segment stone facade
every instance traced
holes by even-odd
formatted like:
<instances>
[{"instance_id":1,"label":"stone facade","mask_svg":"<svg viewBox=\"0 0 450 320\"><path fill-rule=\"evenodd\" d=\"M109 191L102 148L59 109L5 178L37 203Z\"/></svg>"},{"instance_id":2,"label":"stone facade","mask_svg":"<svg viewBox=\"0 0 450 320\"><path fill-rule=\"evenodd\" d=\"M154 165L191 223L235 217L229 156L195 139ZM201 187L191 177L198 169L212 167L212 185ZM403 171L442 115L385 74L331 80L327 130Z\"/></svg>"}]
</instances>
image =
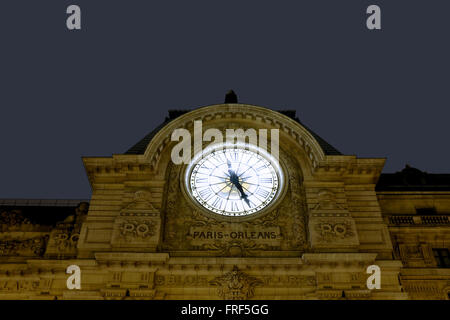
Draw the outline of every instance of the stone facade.
<instances>
[{"instance_id":1,"label":"stone facade","mask_svg":"<svg viewBox=\"0 0 450 320\"><path fill-rule=\"evenodd\" d=\"M200 108L184 114L169 122L153 136L144 153L82 158L93 190L90 201L66 207L66 214L44 223L33 222L33 217L42 217L50 206L40 203L40 215L27 214L28 205L0 203L0 299L419 299L448 299L450 284L450 271L442 260L450 244L449 238L450 188L438 191L430 189L413 191L384 188L378 184L385 159L370 159L338 154L326 154L314 135L298 122L283 114L259 107L234 103ZM170 160L171 149L175 143L169 138L176 127L193 131L193 120L203 120L203 128L231 128L280 129L280 159L286 178L284 191L277 203L264 213L240 219L212 215L193 204L182 184L184 165L174 165ZM74 264L81 268L81 290L68 290L66 268ZM381 289L368 290L366 268L377 264L381 270ZM416 208L437 208L434 214L422 214Z\"/></svg>"}]
</instances>

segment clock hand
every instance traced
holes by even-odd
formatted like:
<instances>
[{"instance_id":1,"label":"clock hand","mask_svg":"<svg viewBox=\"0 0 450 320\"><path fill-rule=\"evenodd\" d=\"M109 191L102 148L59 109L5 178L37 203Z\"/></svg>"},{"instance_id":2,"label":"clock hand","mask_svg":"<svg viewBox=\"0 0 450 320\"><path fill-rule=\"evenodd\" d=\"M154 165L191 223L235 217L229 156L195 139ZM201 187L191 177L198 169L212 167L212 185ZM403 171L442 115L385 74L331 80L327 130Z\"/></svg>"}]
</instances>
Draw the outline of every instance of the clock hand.
<instances>
[{"instance_id":1,"label":"clock hand","mask_svg":"<svg viewBox=\"0 0 450 320\"><path fill-rule=\"evenodd\" d=\"M244 193L244 192L241 185L239 184L236 186L241 193L241 198L246 202L249 207L250 207L250 203L248 197L248 195Z\"/></svg>"},{"instance_id":2,"label":"clock hand","mask_svg":"<svg viewBox=\"0 0 450 320\"><path fill-rule=\"evenodd\" d=\"M240 183L236 183L235 185L238 190L240 191L241 195L241 197L246 199L247 197L247 196L244 191L241 184Z\"/></svg>"},{"instance_id":3,"label":"clock hand","mask_svg":"<svg viewBox=\"0 0 450 320\"><path fill-rule=\"evenodd\" d=\"M237 171L233 171L239 178L240 176L240 174L238 174L239 169L241 164L241 162L239 162L239 164L236 170ZM230 173L231 167L231 163L227 158L227 165Z\"/></svg>"},{"instance_id":4,"label":"clock hand","mask_svg":"<svg viewBox=\"0 0 450 320\"><path fill-rule=\"evenodd\" d=\"M230 179L231 183L232 181L234 185L233 179L232 177L236 176L236 174L231 168L231 162L228 160L227 159L228 172Z\"/></svg>"},{"instance_id":5,"label":"clock hand","mask_svg":"<svg viewBox=\"0 0 450 320\"><path fill-rule=\"evenodd\" d=\"M239 181L239 177L237 176L235 172L229 169L230 176L230 180L234 186L238 189L241 195L241 199L242 199L246 202L248 206L250 206L248 198L248 195L246 194L245 193L242 186Z\"/></svg>"},{"instance_id":6,"label":"clock hand","mask_svg":"<svg viewBox=\"0 0 450 320\"><path fill-rule=\"evenodd\" d=\"M236 174L231 168L231 162L228 160L227 159L228 172L230 176L230 181L234 184L236 183L232 181L236 181L236 178L238 178ZM238 182L238 179L237 180Z\"/></svg>"},{"instance_id":7,"label":"clock hand","mask_svg":"<svg viewBox=\"0 0 450 320\"><path fill-rule=\"evenodd\" d=\"M239 177L231 168L231 162L227 159L228 172L230 175L230 180L234 186L238 189L241 195L241 199L242 199L246 202L249 207L250 205L250 203L248 199L248 195L246 194L245 193L242 186L239 181Z\"/></svg>"}]
</instances>

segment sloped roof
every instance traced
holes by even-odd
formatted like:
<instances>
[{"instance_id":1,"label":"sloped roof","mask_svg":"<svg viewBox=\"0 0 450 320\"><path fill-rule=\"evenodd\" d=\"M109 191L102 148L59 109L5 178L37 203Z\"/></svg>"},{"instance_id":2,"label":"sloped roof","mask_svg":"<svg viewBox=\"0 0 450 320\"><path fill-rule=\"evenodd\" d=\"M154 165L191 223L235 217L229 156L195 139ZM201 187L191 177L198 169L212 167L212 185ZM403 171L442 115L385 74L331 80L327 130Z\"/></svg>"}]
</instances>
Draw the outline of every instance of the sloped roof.
<instances>
[{"instance_id":1,"label":"sloped roof","mask_svg":"<svg viewBox=\"0 0 450 320\"><path fill-rule=\"evenodd\" d=\"M149 133L129 149L124 154L144 154L147 147L150 142L155 135L166 125L173 120L186 113L192 110L169 110L169 115L165 118L164 122L157 127ZM296 116L296 110L284 110L280 111L276 111L287 116L301 124L317 141L326 155L340 155L343 154L335 148L310 129L302 123L299 120Z\"/></svg>"},{"instance_id":2,"label":"sloped roof","mask_svg":"<svg viewBox=\"0 0 450 320\"><path fill-rule=\"evenodd\" d=\"M412 167L407 164L402 171L394 173L382 173L376 186L376 191L450 191L450 174L431 174Z\"/></svg>"}]
</instances>

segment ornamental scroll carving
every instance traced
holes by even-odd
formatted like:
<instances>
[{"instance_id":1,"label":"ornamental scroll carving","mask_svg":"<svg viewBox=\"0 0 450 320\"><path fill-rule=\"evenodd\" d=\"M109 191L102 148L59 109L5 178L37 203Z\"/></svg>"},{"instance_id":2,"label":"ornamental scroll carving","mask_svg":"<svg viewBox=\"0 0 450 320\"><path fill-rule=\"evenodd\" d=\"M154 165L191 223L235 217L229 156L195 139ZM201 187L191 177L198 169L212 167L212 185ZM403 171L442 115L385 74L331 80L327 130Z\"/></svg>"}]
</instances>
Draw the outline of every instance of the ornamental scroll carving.
<instances>
[{"instance_id":1,"label":"ornamental scroll carving","mask_svg":"<svg viewBox=\"0 0 450 320\"><path fill-rule=\"evenodd\" d=\"M307 221L306 211L307 212L304 188L302 186L302 177L301 170L298 164L289 157L286 157L285 161L287 168L288 188L288 194L278 209L280 216L279 223L282 225L283 233L286 243L283 249L292 250L304 250L307 246L307 233L306 229Z\"/></svg>"},{"instance_id":2,"label":"ornamental scroll carving","mask_svg":"<svg viewBox=\"0 0 450 320\"><path fill-rule=\"evenodd\" d=\"M209 282L210 285L218 287L217 294L222 298L226 300L244 300L252 298L254 294L255 287L262 285L263 281L255 277L249 275L239 270L239 268L235 265L231 271L222 276L219 276Z\"/></svg>"},{"instance_id":3,"label":"ornamental scroll carving","mask_svg":"<svg viewBox=\"0 0 450 320\"><path fill-rule=\"evenodd\" d=\"M272 250L277 249L267 244L259 244L252 241L242 241L238 240L234 241L233 240L225 242L216 241L213 243L202 244L201 248L205 250L216 250L222 256L227 256L238 257L249 256L253 254L255 250Z\"/></svg>"},{"instance_id":4,"label":"ornamental scroll carving","mask_svg":"<svg viewBox=\"0 0 450 320\"><path fill-rule=\"evenodd\" d=\"M0 256L42 256L45 251L46 244L48 239L48 235L40 236L24 240L0 240Z\"/></svg>"},{"instance_id":5,"label":"ornamental scroll carving","mask_svg":"<svg viewBox=\"0 0 450 320\"><path fill-rule=\"evenodd\" d=\"M180 177L182 170L182 166L170 164L168 170L165 205L163 211L165 215L165 224L163 240L163 249L170 251L203 250L209 255L220 256L257 256L262 254L266 251L290 251L294 250L303 251L307 245L306 229L305 198L302 186L300 169L292 160L286 159L287 170L286 175L288 180L286 185L287 189L282 201L275 206L272 210L261 215L255 215L254 219L249 218L242 221L228 221L219 217L215 218L213 214L207 214L197 207L183 195Z\"/></svg>"}]
</instances>

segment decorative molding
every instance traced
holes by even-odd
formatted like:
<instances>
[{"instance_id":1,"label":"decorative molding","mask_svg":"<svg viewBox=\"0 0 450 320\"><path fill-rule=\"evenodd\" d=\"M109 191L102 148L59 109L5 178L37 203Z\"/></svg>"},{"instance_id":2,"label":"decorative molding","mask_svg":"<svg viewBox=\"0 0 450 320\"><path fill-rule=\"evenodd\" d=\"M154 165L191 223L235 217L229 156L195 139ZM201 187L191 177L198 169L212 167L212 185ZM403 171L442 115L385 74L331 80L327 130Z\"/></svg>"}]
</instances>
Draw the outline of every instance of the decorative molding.
<instances>
[{"instance_id":1,"label":"decorative molding","mask_svg":"<svg viewBox=\"0 0 450 320\"><path fill-rule=\"evenodd\" d=\"M226 120L227 122L234 121L238 122L247 121L255 121L269 128L277 128L291 137L305 153L312 169L316 168L321 161L325 159L325 154L316 140L301 124L286 116L272 110L256 106L240 104L225 104L223 105L213 105L195 110L182 115L168 124L155 135L149 144L144 154L144 158L148 159L152 168L156 167L166 146L171 142L171 135L174 130L178 128L190 129L193 125L193 120L201 119L206 122Z\"/></svg>"},{"instance_id":2,"label":"decorative molding","mask_svg":"<svg viewBox=\"0 0 450 320\"><path fill-rule=\"evenodd\" d=\"M38 291L45 292L49 291L52 283L52 279L25 279L21 280L15 279L5 280L1 279L0 282L0 293L17 293L24 292L28 293Z\"/></svg>"},{"instance_id":3,"label":"decorative molding","mask_svg":"<svg viewBox=\"0 0 450 320\"><path fill-rule=\"evenodd\" d=\"M435 300L446 299L447 291L442 288L442 283L437 281L423 280L403 280L402 283L403 287L408 294L412 299L418 299Z\"/></svg>"},{"instance_id":4,"label":"decorative molding","mask_svg":"<svg viewBox=\"0 0 450 320\"><path fill-rule=\"evenodd\" d=\"M132 202L126 205L121 211L121 215L139 215L137 214L143 215L147 214L148 215L154 215L159 214L159 212L150 201L152 197L150 192L143 190L139 190L134 193Z\"/></svg>"},{"instance_id":5,"label":"decorative molding","mask_svg":"<svg viewBox=\"0 0 450 320\"><path fill-rule=\"evenodd\" d=\"M317 192L318 204L311 210L316 211L329 210L336 211L345 210L345 208L344 208L336 202L336 198L334 193L330 190L326 189L322 189Z\"/></svg>"},{"instance_id":6,"label":"decorative molding","mask_svg":"<svg viewBox=\"0 0 450 320\"><path fill-rule=\"evenodd\" d=\"M232 271L229 272L222 276L219 276L209 282L210 285L218 287L217 294L222 298L226 300L244 300L252 298L254 295L254 291L255 287L263 284L263 281L255 277L250 276L243 272L234 264Z\"/></svg>"},{"instance_id":7,"label":"decorative molding","mask_svg":"<svg viewBox=\"0 0 450 320\"><path fill-rule=\"evenodd\" d=\"M218 250L217 254L222 256L237 257L252 256L255 250L263 250L263 251L280 249L276 247L270 245L266 243L257 243L254 241L247 241L235 240L224 242L216 241L213 243L206 243L201 246L201 249L208 250Z\"/></svg>"},{"instance_id":8,"label":"decorative molding","mask_svg":"<svg viewBox=\"0 0 450 320\"><path fill-rule=\"evenodd\" d=\"M436 226L450 225L450 219L448 215L438 215L428 216L406 215L388 215L388 223L393 226L405 225L410 226L422 226L420 227L429 226L433 227Z\"/></svg>"}]
</instances>

